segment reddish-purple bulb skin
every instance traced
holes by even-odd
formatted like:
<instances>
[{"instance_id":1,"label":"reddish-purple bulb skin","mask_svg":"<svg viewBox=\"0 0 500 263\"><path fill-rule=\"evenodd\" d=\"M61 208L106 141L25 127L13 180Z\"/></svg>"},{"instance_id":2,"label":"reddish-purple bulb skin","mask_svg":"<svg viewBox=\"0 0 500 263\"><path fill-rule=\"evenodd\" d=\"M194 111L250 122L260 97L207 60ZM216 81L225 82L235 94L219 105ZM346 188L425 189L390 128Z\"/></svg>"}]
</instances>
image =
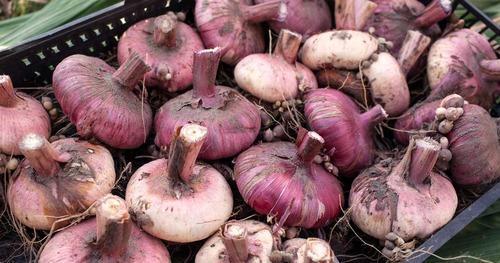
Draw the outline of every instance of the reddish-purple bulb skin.
<instances>
[{"instance_id":1,"label":"reddish-purple bulb skin","mask_svg":"<svg viewBox=\"0 0 500 263\"><path fill-rule=\"evenodd\" d=\"M192 90L170 100L160 108L155 118L155 126L156 134L155 143L159 146L168 146L172 141L176 128L188 123L196 123L205 127L208 129L208 134L198 157L205 160L214 160L233 156L248 148L255 140L260 129L260 114L258 109L250 102L235 90L228 87L220 86L215 86L216 92L224 99L224 105L220 107L206 108L200 105L196 107L191 106L194 102Z\"/></svg>"},{"instance_id":2,"label":"reddish-purple bulb skin","mask_svg":"<svg viewBox=\"0 0 500 263\"><path fill-rule=\"evenodd\" d=\"M198 30L205 46L208 48L222 47L224 52L222 61L227 64L234 65L245 57L251 54L265 52L265 43L263 30L258 22L250 21L244 14L243 10L252 4L252 0L243 0L239 1L231 0L198 0L195 6L195 19ZM286 11L276 13L273 18L279 18L286 15ZM272 20L272 18L267 19L260 17L255 18L260 21Z\"/></svg>"},{"instance_id":3,"label":"reddish-purple bulb skin","mask_svg":"<svg viewBox=\"0 0 500 263\"><path fill-rule=\"evenodd\" d=\"M56 68L53 74L53 87L56 98L60 104L63 111L75 126L79 135L85 138L94 137L113 147L121 149L135 149L144 143L152 124L152 112L150 106L130 89L119 84L112 76L116 70L101 59L80 55L73 55L63 60Z\"/></svg>"},{"instance_id":4,"label":"reddish-purple bulb skin","mask_svg":"<svg viewBox=\"0 0 500 263\"><path fill-rule=\"evenodd\" d=\"M161 241L149 235L132 223L132 227L126 251L121 256L103 254L98 251L95 243L97 239L96 230L96 218L87 220L56 234L47 244L44 248L40 256L39 262L44 263L57 262L61 263L80 262L101 262L105 263L126 262L130 262L139 263L144 262L167 263L171 262L169 253Z\"/></svg>"},{"instance_id":5,"label":"reddish-purple bulb skin","mask_svg":"<svg viewBox=\"0 0 500 263\"><path fill-rule=\"evenodd\" d=\"M388 41L392 41L393 47L389 49L392 55L397 57L407 33L410 30L418 30L431 37L437 37L441 32L438 25L436 24L426 28L419 28L413 23L420 13L425 9L424 5L416 0L370 0L377 4L374 14L369 18L365 26L365 32L371 27L375 28L374 36L383 37Z\"/></svg>"},{"instance_id":6,"label":"reddish-purple bulb skin","mask_svg":"<svg viewBox=\"0 0 500 263\"><path fill-rule=\"evenodd\" d=\"M46 111L38 101L29 95L18 92L16 94L17 98L15 103L12 106L6 107L0 105L0 153L19 155L21 154L18 144L24 135L30 133L34 133L46 138L50 137L51 125L49 117Z\"/></svg>"},{"instance_id":7,"label":"reddish-purple bulb skin","mask_svg":"<svg viewBox=\"0 0 500 263\"><path fill-rule=\"evenodd\" d=\"M304 40L310 36L325 31L332 29L332 18L330 8L325 0L283 0L287 7L287 15L284 21L273 21L269 22L270 27L276 32L279 32L283 29L287 29L298 33L302 35ZM268 2L272 0L255 0L254 2L257 4Z\"/></svg>"},{"instance_id":8,"label":"reddish-purple bulb skin","mask_svg":"<svg viewBox=\"0 0 500 263\"><path fill-rule=\"evenodd\" d=\"M355 177L360 170L369 166L373 162L375 149L372 135L374 126L384 120L387 116L379 104L370 110L362 114L359 108L350 97L339 91L332 89L317 89L306 93L305 107L304 110L308 124L312 129L324 138L327 153L338 168L342 176L351 177Z\"/></svg>"},{"instance_id":9,"label":"reddish-purple bulb skin","mask_svg":"<svg viewBox=\"0 0 500 263\"><path fill-rule=\"evenodd\" d=\"M430 102L416 105L411 108L404 114L397 118L394 128L395 128L394 135L395 139L400 143L406 145L409 143L410 136L412 132L424 129L428 126L434 121L436 108L437 109L442 101L438 100L436 101ZM428 136L432 134L429 133L424 133Z\"/></svg>"},{"instance_id":10,"label":"reddish-purple bulb skin","mask_svg":"<svg viewBox=\"0 0 500 263\"><path fill-rule=\"evenodd\" d=\"M464 105L464 113L458 120L454 121L453 129L446 135L449 141L449 149L452 154L452 159L450 165L450 170L453 181L461 185L476 185L487 184L500 178L500 138L497 132L497 125L494 119L490 116L488 112L481 107L473 104Z\"/></svg>"},{"instance_id":11,"label":"reddish-purple bulb skin","mask_svg":"<svg viewBox=\"0 0 500 263\"><path fill-rule=\"evenodd\" d=\"M500 81L497 79L490 79L487 74L481 68L481 61L498 59L490 44L486 38L478 33L468 29L462 29L451 33L440 39L433 44L429 52L427 64L427 75L431 91L430 97L433 99L441 99L451 94L456 94L460 95L471 104L479 105L488 110L494 105L495 96L500 94Z\"/></svg>"},{"instance_id":12,"label":"reddish-purple bulb skin","mask_svg":"<svg viewBox=\"0 0 500 263\"><path fill-rule=\"evenodd\" d=\"M288 226L298 226L308 228L318 228L326 225L339 215L343 201L343 194L340 182L321 166L314 163L304 163L298 156L297 147L289 142L276 142L272 143L266 143L254 146L239 155L235 164L235 179L239 190L245 201L260 214L277 215L280 220L286 217L284 224Z\"/></svg>"},{"instance_id":13,"label":"reddish-purple bulb skin","mask_svg":"<svg viewBox=\"0 0 500 263\"><path fill-rule=\"evenodd\" d=\"M150 66L152 70L145 74L145 84L150 87L158 87L169 92L174 92L187 89L193 82L192 67L193 69L193 52L203 49L203 44L197 33L187 24L177 21L175 29L176 39L176 46L171 48L163 46L159 46L153 41L154 18L141 21L135 24L126 31L120 39L117 51L117 57L120 65L124 63L129 56L131 52L136 52L141 55L146 64ZM170 73L169 79L165 76Z\"/></svg>"}]
</instances>

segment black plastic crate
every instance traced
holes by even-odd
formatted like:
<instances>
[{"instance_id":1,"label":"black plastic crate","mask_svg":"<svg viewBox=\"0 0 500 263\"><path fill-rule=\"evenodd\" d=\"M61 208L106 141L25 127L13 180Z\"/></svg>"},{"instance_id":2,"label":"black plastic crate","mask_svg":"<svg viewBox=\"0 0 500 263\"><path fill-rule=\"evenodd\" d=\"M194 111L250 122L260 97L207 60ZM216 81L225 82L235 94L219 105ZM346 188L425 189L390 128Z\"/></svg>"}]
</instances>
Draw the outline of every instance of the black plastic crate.
<instances>
[{"instance_id":1,"label":"black plastic crate","mask_svg":"<svg viewBox=\"0 0 500 263\"><path fill-rule=\"evenodd\" d=\"M143 19L160 15L170 11L185 11L191 18L195 0L144 0L140 1L126 0L124 1L35 37L27 40L21 44L6 50L0 51L0 74L6 74L11 76L15 86L21 87L36 86L43 86L51 83L52 72L57 64L69 55L76 54L84 54L98 57L113 51L117 44L119 38L128 27ZM428 257L442 246L496 201L500 199L500 181L465 209L456 215L454 219L419 246L415 251L426 251L416 253L406 262L417 263L424 262ZM461 5L467 11L458 18L467 18L466 28L478 22L482 22L487 26L479 32L491 34L488 38L494 47L496 52L500 55L500 27L496 25L482 12L467 0L455 0L453 5L454 9ZM500 111L497 104L497 111L500 115Z\"/></svg>"}]
</instances>

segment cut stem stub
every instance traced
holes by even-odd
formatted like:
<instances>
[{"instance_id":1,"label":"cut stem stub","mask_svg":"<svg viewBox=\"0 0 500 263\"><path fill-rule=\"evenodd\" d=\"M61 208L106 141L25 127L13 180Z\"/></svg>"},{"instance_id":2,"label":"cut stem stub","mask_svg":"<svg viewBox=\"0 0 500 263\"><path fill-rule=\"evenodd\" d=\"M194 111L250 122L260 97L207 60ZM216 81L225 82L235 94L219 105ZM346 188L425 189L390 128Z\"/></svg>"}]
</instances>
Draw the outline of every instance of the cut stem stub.
<instances>
[{"instance_id":1,"label":"cut stem stub","mask_svg":"<svg viewBox=\"0 0 500 263\"><path fill-rule=\"evenodd\" d=\"M429 176L438 159L441 147L438 142L428 137L421 139L415 139L415 147L412 151L409 166L409 177L410 181L414 184L422 184ZM411 142L409 147L411 147Z\"/></svg>"},{"instance_id":2,"label":"cut stem stub","mask_svg":"<svg viewBox=\"0 0 500 263\"><path fill-rule=\"evenodd\" d=\"M298 132L297 140L298 154L301 159L302 159L304 163L309 163L313 161L314 157L320 153L324 143L324 139L317 133L312 131L308 131L302 128Z\"/></svg>"},{"instance_id":3,"label":"cut stem stub","mask_svg":"<svg viewBox=\"0 0 500 263\"><path fill-rule=\"evenodd\" d=\"M120 256L125 252L128 246L128 242L130 237L132 224L125 201L119 197L109 194L102 198L97 202L96 209L97 239L96 243L101 252L110 255Z\"/></svg>"},{"instance_id":4,"label":"cut stem stub","mask_svg":"<svg viewBox=\"0 0 500 263\"><path fill-rule=\"evenodd\" d=\"M43 137L39 135L31 133L23 137L23 138L19 144L20 151L26 158L29 162L29 164L39 175L46 176L55 176L59 172L61 168L57 160L56 160L59 155L49 142Z\"/></svg>"},{"instance_id":5,"label":"cut stem stub","mask_svg":"<svg viewBox=\"0 0 500 263\"><path fill-rule=\"evenodd\" d=\"M170 145L168 163L168 175L175 181L182 180L185 184L189 185L193 172L193 168L195 165L197 157L206 138L208 131L205 127L195 124L185 124L182 128L178 128L173 141Z\"/></svg>"},{"instance_id":6,"label":"cut stem stub","mask_svg":"<svg viewBox=\"0 0 500 263\"><path fill-rule=\"evenodd\" d=\"M274 0L263 3L251 6L243 4L240 7L241 12L243 17L246 21L257 23L272 20L284 21L286 17L287 13L287 9L285 5L282 0Z\"/></svg>"},{"instance_id":7,"label":"cut stem stub","mask_svg":"<svg viewBox=\"0 0 500 263\"><path fill-rule=\"evenodd\" d=\"M249 256L247 234L246 228L241 225L237 222L227 222L223 227L222 234L222 238L228 255L231 262L237 263L241 263L246 262Z\"/></svg>"},{"instance_id":8,"label":"cut stem stub","mask_svg":"<svg viewBox=\"0 0 500 263\"><path fill-rule=\"evenodd\" d=\"M280 31L280 33L274 51L274 55L281 57L290 64L295 64L302 39L302 35L285 29Z\"/></svg>"},{"instance_id":9,"label":"cut stem stub","mask_svg":"<svg viewBox=\"0 0 500 263\"><path fill-rule=\"evenodd\" d=\"M398 61L404 74L407 75L409 72L415 65L419 60L419 59L429 46L431 42L431 38L425 35L418 31L409 30L406 35L405 39L399 52Z\"/></svg>"},{"instance_id":10,"label":"cut stem stub","mask_svg":"<svg viewBox=\"0 0 500 263\"><path fill-rule=\"evenodd\" d=\"M123 86L124 86L130 89L134 89L139 82L139 81L143 79L145 73L149 72L151 68L147 65L145 63L138 53L132 52L125 62L113 73L113 79L114 79Z\"/></svg>"},{"instance_id":11,"label":"cut stem stub","mask_svg":"<svg viewBox=\"0 0 500 263\"><path fill-rule=\"evenodd\" d=\"M177 41L176 32L177 18L171 15L163 15L158 17L154 19L153 39L154 43L159 46L164 46L168 48L172 48L176 47Z\"/></svg>"},{"instance_id":12,"label":"cut stem stub","mask_svg":"<svg viewBox=\"0 0 500 263\"><path fill-rule=\"evenodd\" d=\"M197 100L201 100L201 105L205 108L211 108L218 107L222 102L222 98L217 94L215 82L219 63L221 56L221 49L217 47L212 49L207 49L195 52L193 64L193 99ZM193 103L197 105L199 103Z\"/></svg>"}]
</instances>

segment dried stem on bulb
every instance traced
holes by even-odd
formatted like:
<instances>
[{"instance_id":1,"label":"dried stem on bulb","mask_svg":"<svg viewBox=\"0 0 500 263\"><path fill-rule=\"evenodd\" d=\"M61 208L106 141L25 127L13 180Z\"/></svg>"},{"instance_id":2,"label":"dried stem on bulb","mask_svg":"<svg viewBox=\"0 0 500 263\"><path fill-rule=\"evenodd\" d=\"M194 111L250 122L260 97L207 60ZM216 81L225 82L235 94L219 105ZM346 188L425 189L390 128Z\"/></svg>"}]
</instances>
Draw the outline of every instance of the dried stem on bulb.
<instances>
[{"instance_id":1,"label":"dried stem on bulb","mask_svg":"<svg viewBox=\"0 0 500 263\"><path fill-rule=\"evenodd\" d=\"M282 0L276 0L250 6L242 4L240 8L242 15L246 21L257 23L266 21L271 20L277 20L282 21L286 16L286 6Z\"/></svg>"},{"instance_id":2,"label":"dried stem on bulb","mask_svg":"<svg viewBox=\"0 0 500 263\"><path fill-rule=\"evenodd\" d=\"M178 128L172 144L170 145L168 162L167 167L169 177L173 179L173 183L179 183L183 182L184 184L189 185L193 174L193 168L195 165L197 157L206 138L208 130L204 127L196 124L187 124L181 127L183 128Z\"/></svg>"},{"instance_id":3,"label":"dried stem on bulb","mask_svg":"<svg viewBox=\"0 0 500 263\"><path fill-rule=\"evenodd\" d=\"M177 43L176 38L176 30L177 20L174 16L168 15L163 15L158 17L154 19L153 39L154 43L158 46L164 46L168 48L175 48Z\"/></svg>"},{"instance_id":4,"label":"dried stem on bulb","mask_svg":"<svg viewBox=\"0 0 500 263\"><path fill-rule=\"evenodd\" d=\"M217 47L216 48L203 50L195 52L193 66L193 99L197 102L192 104L196 108L199 104L200 99L201 101L201 105L205 108L215 108L219 106L223 103L222 98L217 94L215 82L218 67L221 56L221 49Z\"/></svg>"},{"instance_id":5,"label":"dried stem on bulb","mask_svg":"<svg viewBox=\"0 0 500 263\"><path fill-rule=\"evenodd\" d=\"M28 134L20 141L19 147L21 152L29 162L30 166L40 175L49 177L54 176L59 172L61 168L59 164L61 158L59 154L45 138L39 135L35 134Z\"/></svg>"},{"instance_id":6,"label":"dried stem on bulb","mask_svg":"<svg viewBox=\"0 0 500 263\"><path fill-rule=\"evenodd\" d=\"M280 32L273 54L282 58L290 64L295 64L302 39L302 35L285 29Z\"/></svg>"},{"instance_id":7,"label":"dried stem on bulb","mask_svg":"<svg viewBox=\"0 0 500 263\"><path fill-rule=\"evenodd\" d=\"M320 135L315 132L306 130L300 127L297 137L296 143L298 150L298 156L302 159L304 163L311 163L314 159L314 157L320 153L324 143L324 139Z\"/></svg>"},{"instance_id":8,"label":"dried stem on bulb","mask_svg":"<svg viewBox=\"0 0 500 263\"><path fill-rule=\"evenodd\" d=\"M222 237L227 253L229 257L229 261L235 263L241 263L246 262L249 256L247 234L246 228L241 225L237 222L229 222L223 226Z\"/></svg>"},{"instance_id":9,"label":"dried stem on bulb","mask_svg":"<svg viewBox=\"0 0 500 263\"><path fill-rule=\"evenodd\" d=\"M100 199L97 204L96 209L97 238L96 245L101 252L107 255L113 255L118 257L124 254L127 249L132 227L132 224L125 201L119 197L110 194Z\"/></svg>"},{"instance_id":10,"label":"dried stem on bulb","mask_svg":"<svg viewBox=\"0 0 500 263\"><path fill-rule=\"evenodd\" d=\"M350 30L360 30L365 27L367 21L372 15L377 7L377 4L371 1L365 0L336 0L335 3L335 17L337 29Z\"/></svg>"},{"instance_id":11,"label":"dried stem on bulb","mask_svg":"<svg viewBox=\"0 0 500 263\"><path fill-rule=\"evenodd\" d=\"M451 14L452 9L452 5L451 0L433 0L423 11L421 15L415 20L415 24L417 27L424 28L428 27L444 19Z\"/></svg>"},{"instance_id":12,"label":"dried stem on bulb","mask_svg":"<svg viewBox=\"0 0 500 263\"><path fill-rule=\"evenodd\" d=\"M388 115L385 111L382 106L377 104L369 110L362 114L360 116L363 123L372 127L380 123L388 117Z\"/></svg>"},{"instance_id":13,"label":"dried stem on bulb","mask_svg":"<svg viewBox=\"0 0 500 263\"><path fill-rule=\"evenodd\" d=\"M304 258L304 263L329 263L333 262L333 257L334 259L333 253L329 245L324 241L320 239L314 238L309 238L306 240Z\"/></svg>"},{"instance_id":14,"label":"dried stem on bulb","mask_svg":"<svg viewBox=\"0 0 500 263\"><path fill-rule=\"evenodd\" d=\"M18 99L10 77L7 75L0 75L0 106L5 107L13 107L16 103Z\"/></svg>"},{"instance_id":15,"label":"dried stem on bulb","mask_svg":"<svg viewBox=\"0 0 500 263\"><path fill-rule=\"evenodd\" d=\"M419 31L409 30L406 35L405 39L399 52L398 61L404 74L407 75L411 69L415 66L421 56L427 49L430 45L431 41L430 37L426 36Z\"/></svg>"},{"instance_id":16,"label":"dried stem on bulb","mask_svg":"<svg viewBox=\"0 0 500 263\"><path fill-rule=\"evenodd\" d=\"M113 79L122 85L130 89L134 89L139 82L143 79L145 73L146 73L151 69L136 52L132 52L127 59L116 71L113 75Z\"/></svg>"},{"instance_id":17,"label":"dried stem on bulb","mask_svg":"<svg viewBox=\"0 0 500 263\"><path fill-rule=\"evenodd\" d=\"M495 59L489 60L485 59L480 62L480 67L481 71L485 76L488 80L499 81L500 81L500 59Z\"/></svg>"},{"instance_id":18,"label":"dried stem on bulb","mask_svg":"<svg viewBox=\"0 0 500 263\"><path fill-rule=\"evenodd\" d=\"M405 159L409 161L408 174L408 178L413 185L423 184L424 182L429 176L438 159L440 150L441 149L440 144L436 141L428 137L421 139L416 139L414 142L410 142L409 149L406 154ZM405 165L404 160L401 164Z\"/></svg>"}]
</instances>

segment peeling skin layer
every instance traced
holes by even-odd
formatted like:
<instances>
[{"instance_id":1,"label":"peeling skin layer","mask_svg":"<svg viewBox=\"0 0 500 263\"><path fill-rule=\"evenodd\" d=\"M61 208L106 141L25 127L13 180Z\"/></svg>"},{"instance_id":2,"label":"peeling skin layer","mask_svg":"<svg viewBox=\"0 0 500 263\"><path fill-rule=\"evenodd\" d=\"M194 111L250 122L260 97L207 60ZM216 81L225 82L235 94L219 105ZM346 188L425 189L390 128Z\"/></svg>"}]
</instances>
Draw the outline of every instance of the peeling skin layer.
<instances>
[{"instance_id":1,"label":"peeling skin layer","mask_svg":"<svg viewBox=\"0 0 500 263\"><path fill-rule=\"evenodd\" d=\"M203 50L203 44L200 38L190 26L181 22L177 22L176 29L177 46L173 48L169 48L155 44L153 40L153 35L154 19L147 19L137 23L131 27L124 33L119 42L117 55L120 65L124 63L132 51L139 53L144 60L146 64L153 68L145 76L147 86L156 86L168 91L173 92L183 90L187 88L192 84L193 78L192 72L194 51ZM162 69L171 74L171 80L164 80L160 78Z\"/></svg>"},{"instance_id":2,"label":"peeling skin layer","mask_svg":"<svg viewBox=\"0 0 500 263\"><path fill-rule=\"evenodd\" d=\"M95 244L97 239L96 228L96 220L94 218L85 221L56 234L47 244L41 254L39 261L40 263L63 262L100 262L104 263L127 262L147 262L170 263L170 257L162 242L141 231L137 226L133 225L126 252L118 258L99 253Z\"/></svg>"},{"instance_id":3,"label":"peeling skin layer","mask_svg":"<svg viewBox=\"0 0 500 263\"><path fill-rule=\"evenodd\" d=\"M224 177L209 165L196 165L193 170L193 176L188 186L184 184L174 184L172 180L167 173L167 159L159 159L143 166L136 171L127 185L126 200L129 211L137 224L147 232L156 237L173 242L186 243L205 239L215 232L229 217L233 207L232 192Z\"/></svg>"},{"instance_id":4,"label":"peeling skin layer","mask_svg":"<svg viewBox=\"0 0 500 263\"><path fill-rule=\"evenodd\" d=\"M300 34L304 36L305 39L312 35L331 29L332 25L332 19L330 9L325 0L284 0L284 2L287 7L287 15L285 21L272 21L269 23L274 32L279 32L283 29L287 29ZM264 3L271 0L254 0L256 4Z\"/></svg>"},{"instance_id":5,"label":"peeling skin layer","mask_svg":"<svg viewBox=\"0 0 500 263\"><path fill-rule=\"evenodd\" d=\"M244 227L247 232L247 237L249 256L248 262L264 262L269 262L269 257L273 249L273 237L271 229L269 226L261 222L253 220L245 220L243 221L238 221L238 224ZM224 263L229 262L229 257L227 251L220 233L217 233L207 240L197 253L195 261L197 263L203 263L207 262L214 263Z\"/></svg>"},{"instance_id":6,"label":"peeling skin layer","mask_svg":"<svg viewBox=\"0 0 500 263\"><path fill-rule=\"evenodd\" d=\"M391 168L393 160L388 159L366 170L353 181L349 199L352 220L362 231L380 240L384 240L387 233L393 232L407 241L417 238L424 239L447 223L453 217L457 202L457 196L451 183L448 179L433 172L424 184L412 185L405 179L406 173L402 173L402 167Z\"/></svg>"},{"instance_id":7,"label":"peeling skin layer","mask_svg":"<svg viewBox=\"0 0 500 263\"><path fill-rule=\"evenodd\" d=\"M206 48L223 47L225 52L222 61L228 64L234 65L240 60L250 54L259 53L264 52L265 44L263 36L264 34L261 25L245 21L241 13L240 6L240 1L230 0L201 0L196 1L195 12L195 18L197 26ZM241 0L241 2L247 5L251 4L252 0Z\"/></svg>"},{"instance_id":8,"label":"peeling skin layer","mask_svg":"<svg viewBox=\"0 0 500 263\"><path fill-rule=\"evenodd\" d=\"M307 39L300 52L300 58L303 64L307 66L312 70L316 70L333 67L339 69L358 69L361 62L368 59L378 48L378 42L376 38L367 33L358 31L346 30L334 30L314 35Z\"/></svg>"},{"instance_id":9,"label":"peeling skin layer","mask_svg":"<svg viewBox=\"0 0 500 263\"><path fill-rule=\"evenodd\" d=\"M500 82L493 80L487 80L485 76L481 71L479 63L484 59L497 59L496 55L487 40L481 35L468 29L462 29L449 34L434 43L429 52L427 68L427 73L430 86L432 90L430 97L434 99L440 99L455 93L460 95L471 104L475 104L481 106L486 109L490 109L494 103L494 97L495 93L500 94Z\"/></svg>"},{"instance_id":10,"label":"peeling skin layer","mask_svg":"<svg viewBox=\"0 0 500 263\"><path fill-rule=\"evenodd\" d=\"M315 228L324 226L339 215L343 199L343 193L339 182L321 166L313 163L306 165L297 156L297 149L294 144L287 142L276 142L257 145L252 147L238 156L235 166L235 179L239 190L245 201L260 214L277 215L279 219L287 215L285 226L298 226L308 228Z\"/></svg>"},{"instance_id":11,"label":"peeling skin layer","mask_svg":"<svg viewBox=\"0 0 500 263\"><path fill-rule=\"evenodd\" d=\"M235 68L234 73L238 85L255 96L268 102L273 102L290 99L297 97L300 85L305 89L316 89L318 86L314 74L306 67L299 63L290 64L281 58L274 55L262 54L254 54L246 57L239 62Z\"/></svg>"},{"instance_id":12,"label":"peeling skin layer","mask_svg":"<svg viewBox=\"0 0 500 263\"><path fill-rule=\"evenodd\" d=\"M187 123L195 123L208 128L208 136L200 151L199 158L207 160L214 160L229 157L234 155L249 147L254 141L258 134L260 127L260 115L256 107L235 90L227 87L217 86L216 90L224 100L224 105L219 108L205 109L201 105L194 109L191 105L193 101L192 95L193 91L191 90L169 101L162 106L157 114L155 121L156 134L155 143L159 146L165 146L171 143L176 127L180 127Z\"/></svg>"},{"instance_id":13,"label":"peeling skin layer","mask_svg":"<svg viewBox=\"0 0 500 263\"><path fill-rule=\"evenodd\" d=\"M454 126L450 133L446 135L449 140L449 147L453 157L450 164L450 168L453 181L461 185L475 185L486 184L500 178L500 139L497 133L497 127L495 122L490 116L487 111L476 105L469 104L464 106L464 113L458 120L454 122Z\"/></svg>"},{"instance_id":14,"label":"peeling skin layer","mask_svg":"<svg viewBox=\"0 0 500 263\"><path fill-rule=\"evenodd\" d=\"M417 28L414 24L415 19L420 15L425 8L423 4L416 0L370 0L378 5L373 15L368 20L364 29L366 31L371 27L375 28L374 35L385 38L387 41L391 41L394 44L390 51L393 56L397 56L404 40L408 30L418 30L431 37L438 37L441 32L437 24L433 25L428 28Z\"/></svg>"},{"instance_id":15,"label":"peeling skin layer","mask_svg":"<svg viewBox=\"0 0 500 263\"><path fill-rule=\"evenodd\" d=\"M8 191L8 199L11 210L17 219L25 225L36 229L49 230L56 219L85 211L91 204L111 191L115 181L115 173L113 160L111 154L103 147L74 139L63 139L52 143L53 147L61 153L69 153L71 157L70 161L61 165L61 170L54 176L41 176L36 173L27 160L21 162L20 167L11 179ZM66 225L70 222L62 222L55 227L58 228Z\"/></svg>"},{"instance_id":16,"label":"peeling skin layer","mask_svg":"<svg viewBox=\"0 0 500 263\"><path fill-rule=\"evenodd\" d=\"M152 113L149 105L145 103L129 89L122 86L111 77L116 70L100 59L81 55L73 55L63 60L56 68L53 75L53 85L55 95L60 104L63 111L77 128L78 134L84 138L94 137L115 148L126 149L136 148L144 143L152 124Z\"/></svg>"},{"instance_id":17,"label":"peeling skin layer","mask_svg":"<svg viewBox=\"0 0 500 263\"><path fill-rule=\"evenodd\" d=\"M29 133L35 133L48 139L51 130L49 117L46 111L40 103L30 96L16 91L17 98L14 107L6 107L0 106L0 153L20 155L21 153L17 145L23 136Z\"/></svg>"},{"instance_id":18,"label":"peeling skin layer","mask_svg":"<svg viewBox=\"0 0 500 263\"><path fill-rule=\"evenodd\" d=\"M374 156L374 148L372 136L373 125L382 120L374 121L366 118L361 114L358 106L346 95L339 91L331 89L320 89L311 91L306 94L306 102L304 111L309 125L315 131L323 137L325 141L325 149L335 165L339 168L342 176L355 177L358 171L368 166L372 163Z\"/></svg>"}]
</instances>

